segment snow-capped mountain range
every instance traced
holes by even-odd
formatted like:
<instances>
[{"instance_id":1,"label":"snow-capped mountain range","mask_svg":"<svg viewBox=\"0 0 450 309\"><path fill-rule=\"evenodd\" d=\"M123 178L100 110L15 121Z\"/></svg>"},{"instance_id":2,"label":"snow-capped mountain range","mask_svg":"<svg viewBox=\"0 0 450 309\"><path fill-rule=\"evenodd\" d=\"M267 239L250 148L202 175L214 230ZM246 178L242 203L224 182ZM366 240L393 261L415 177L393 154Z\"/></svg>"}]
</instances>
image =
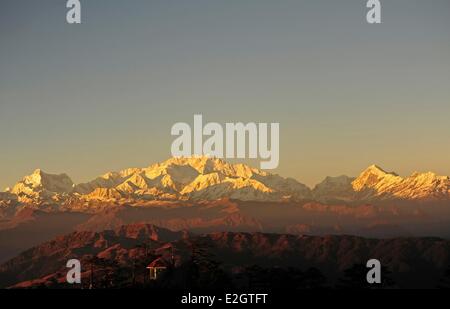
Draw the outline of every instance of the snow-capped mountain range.
<instances>
[{"instance_id":1,"label":"snow-capped mountain range","mask_svg":"<svg viewBox=\"0 0 450 309\"><path fill-rule=\"evenodd\" d=\"M328 177L312 189L291 178L285 178L256 169L243 164L230 164L221 159L206 157L192 157L190 158L175 158L143 168L132 168L106 174L86 183L74 184L67 174L56 175L48 174L39 169L15 184L12 188L0 193L0 208L12 203L27 204L61 204L75 201L80 202L98 201L103 202L123 202L161 200L214 200L225 198L247 201L284 201L313 200L324 202L333 202L372 201L398 199L405 200L450 200L450 180L448 176L439 176L433 173L415 173L408 177L401 177L392 172L387 172L374 165L370 166L356 178L346 176Z\"/></svg>"}]
</instances>

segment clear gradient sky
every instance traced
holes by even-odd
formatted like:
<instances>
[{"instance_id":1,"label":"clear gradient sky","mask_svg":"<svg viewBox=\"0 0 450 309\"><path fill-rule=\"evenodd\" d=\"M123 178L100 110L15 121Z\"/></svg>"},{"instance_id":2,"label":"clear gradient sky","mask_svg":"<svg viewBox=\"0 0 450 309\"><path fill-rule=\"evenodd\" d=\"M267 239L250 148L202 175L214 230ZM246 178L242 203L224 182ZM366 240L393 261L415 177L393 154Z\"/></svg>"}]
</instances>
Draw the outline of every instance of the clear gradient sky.
<instances>
[{"instance_id":1,"label":"clear gradient sky","mask_svg":"<svg viewBox=\"0 0 450 309\"><path fill-rule=\"evenodd\" d=\"M141 167L169 158L172 139L170 127L180 121L192 123L194 113L202 113L205 121L230 122L279 122L281 139L279 174L293 177L311 186L329 175L355 175L372 163L405 175L417 170L450 175L450 0L382 0L382 25L368 25L365 20L365 0L141 0L82 0L82 25L67 25L65 19L65 0L2 0L0 7L0 189L9 186L39 167L48 172L69 174L75 182L87 181L108 171L131 167Z\"/></svg>"}]
</instances>

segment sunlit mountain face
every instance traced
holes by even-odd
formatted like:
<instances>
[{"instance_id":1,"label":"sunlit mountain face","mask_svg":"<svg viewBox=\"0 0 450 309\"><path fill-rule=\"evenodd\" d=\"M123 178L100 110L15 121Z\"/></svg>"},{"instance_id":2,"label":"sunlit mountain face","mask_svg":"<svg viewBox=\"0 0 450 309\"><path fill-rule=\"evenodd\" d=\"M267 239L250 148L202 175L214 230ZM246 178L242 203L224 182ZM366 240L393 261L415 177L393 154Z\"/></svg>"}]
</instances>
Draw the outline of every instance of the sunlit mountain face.
<instances>
[{"instance_id":1,"label":"sunlit mountain face","mask_svg":"<svg viewBox=\"0 0 450 309\"><path fill-rule=\"evenodd\" d=\"M311 200L323 202L333 201L362 203L393 200L412 201L450 201L450 180L448 176L439 176L433 173L415 173L408 177L401 177L393 172L387 172L375 165L370 166L356 178L345 176L327 177L312 189L294 179L273 174L242 164L231 164L221 159L200 156L185 158L174 158L142 168L131 168L116 172L109 172L87 183L74 184L67 174L56 175L48 174L38 169L1 194L2 205L28 205L38 207L53 206L60 209L70 209L72 204L87 203L91 201L128 204L149 201L212 201L225 198L246 201L274 202Z\"/></svg>"}]
</instances>

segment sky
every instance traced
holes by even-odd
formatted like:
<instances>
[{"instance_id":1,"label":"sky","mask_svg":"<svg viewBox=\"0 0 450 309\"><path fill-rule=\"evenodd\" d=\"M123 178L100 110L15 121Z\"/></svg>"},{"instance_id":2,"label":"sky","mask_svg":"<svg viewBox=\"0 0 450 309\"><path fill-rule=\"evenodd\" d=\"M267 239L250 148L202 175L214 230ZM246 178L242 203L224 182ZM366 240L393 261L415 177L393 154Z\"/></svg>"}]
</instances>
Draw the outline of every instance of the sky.
<instances>
[{"instance_id":1,"label":"sky","mask_svg":"<svg viewBox=\"0 0 450 309\"><path fill-rule=\"evenodd\" d=\"M2 0L0 13L0 189L10 186L37 168L52 173L66 173L77 183L90 180L103 173L130 167L142 167L170 158L171 126L178 121L193 123L193 114L202 114L205 122L280 122L280 165L274 172L312 186L327 176L356 175L372 163L406 176L415 171L430 171L450 176L450 2L446 0L382 0L382 24L371 25L366 22L366 0L278 0L133 0L82 0L82 25L66 24L65 0ZM260 160L244 161L256 167Z\"/></svg>"}]
</instances>

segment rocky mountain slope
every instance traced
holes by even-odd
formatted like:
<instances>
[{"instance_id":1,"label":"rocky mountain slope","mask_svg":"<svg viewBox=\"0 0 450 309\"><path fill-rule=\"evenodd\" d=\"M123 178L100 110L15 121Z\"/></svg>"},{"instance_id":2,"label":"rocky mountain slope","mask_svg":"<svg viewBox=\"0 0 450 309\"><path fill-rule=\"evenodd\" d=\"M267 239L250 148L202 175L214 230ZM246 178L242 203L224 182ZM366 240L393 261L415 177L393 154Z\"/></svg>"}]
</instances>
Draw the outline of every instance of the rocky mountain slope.
<instances>
[{"instance_id":1,"label":"rocky mountain slope","mask_svg":"<svg viewBox=\"0 0 450 309\"><path fill-rule=\"evenodd\" d=\"M59 235L74 231L99 231L118 228L123 225L138 223L152 224L173 230L188 230L195 233L209 233L218 231L280 233L319 235L333 234L340 235L353 235L376 238L415 236L433 236L450 238L450 207L446 204L434 204L376 205L365 204L361 205L327 204L315 202L265 202L222 199L214 201L154 201L150 204L140 205L105 204L104 208L95 212L75 211L47 211L25 207L9 219L0 220L0 263L35 245ZM99 207L90 203L91 207Z\"/></svg>"},{"instance_id":2,"label":"rocky mountain slope","mask_svg":"<svg viewBox=\"0 0 450 309\"><path fill-rule=\"evenodd\" d=\"M76 232L59 237L28 250L0 266L0 286L26 287L64 282L67 259L76 258L82 262L83 280L87 280L93 257L103 260L103 264L116 269L112 272L118 274L120 268L130 270L134 265L136 273L139 268L145 274L145 266L156 257L161 256L174 262L175 270L183 271L179 267L190 260L193 246L207 251L209 256L222 265L223 269L230 271L256 265L267 268L274 267L281 270L284 266L305 270L312 267L320 269L328 279L330 284L355 264L364 265L368 259L376 258L391 272L391 276L398 287L435 287L438 279L450 263L450 241L437 238L368 239L354 236L299 236L284 234L222 232L196 236L181 232L175 232L149 225L138 225L134 224L107 231L97 232Z\"/></svg>"}]
</instances>

